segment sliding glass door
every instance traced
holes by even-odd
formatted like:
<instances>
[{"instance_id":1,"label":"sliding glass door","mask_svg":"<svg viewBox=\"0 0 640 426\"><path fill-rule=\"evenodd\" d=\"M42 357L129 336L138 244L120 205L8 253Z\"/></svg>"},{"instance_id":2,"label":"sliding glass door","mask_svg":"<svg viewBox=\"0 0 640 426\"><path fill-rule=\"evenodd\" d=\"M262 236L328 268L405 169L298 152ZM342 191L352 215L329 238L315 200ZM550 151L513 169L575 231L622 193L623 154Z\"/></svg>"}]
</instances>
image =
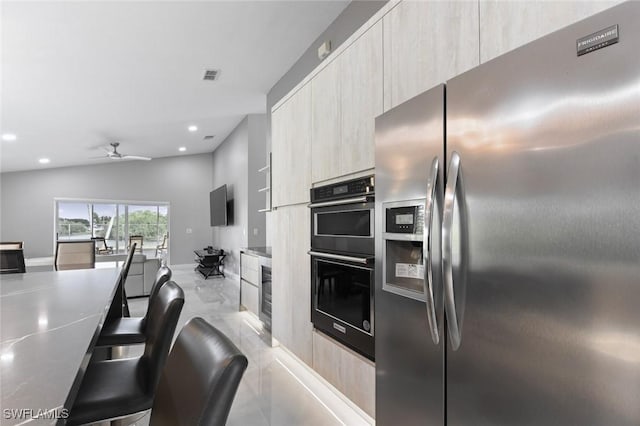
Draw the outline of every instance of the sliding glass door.
<instances>
[{"instance_id":1,"label":"sliding glass door","mask_svg":"<svg viewBox=\"0 0 640 426\"><path fill-rule=\"evenodd\" d=\"M95 237L104 238L107 246L111 248L113 253L127 253L130 237L142 237L142 252L151 257L156 256L157 250L168 236L169 226L169 203L142 203L110 202L95 200L61 200L56 200L56 240L80 240ZM168 255L168 242L164 251Z\"/></svg>"}]
</instances>

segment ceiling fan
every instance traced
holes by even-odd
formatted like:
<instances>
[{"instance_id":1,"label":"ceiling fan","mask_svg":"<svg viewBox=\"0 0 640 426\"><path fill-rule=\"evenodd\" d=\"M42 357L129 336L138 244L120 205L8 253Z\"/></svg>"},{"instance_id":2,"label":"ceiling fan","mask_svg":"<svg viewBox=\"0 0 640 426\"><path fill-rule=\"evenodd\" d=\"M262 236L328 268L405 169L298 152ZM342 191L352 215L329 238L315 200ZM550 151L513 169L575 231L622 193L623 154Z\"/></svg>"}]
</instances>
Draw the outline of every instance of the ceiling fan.
<instances>
[{"instance_id":1,"label":"ceiling fan","mask_svg":"<svg viewBox=\"0 0 640 426\"><path fill-rule=\"evenodd\" d=\"M120 153L116 150L120 144L119 142L112 142L110 144L113 150L111 150L104 148L106 152L106 156L94 157L92 158L94 159L107 158L115 160L143 160L147 161L152 159L151 157L130 155Z\"/></svg>"}]
</instances>

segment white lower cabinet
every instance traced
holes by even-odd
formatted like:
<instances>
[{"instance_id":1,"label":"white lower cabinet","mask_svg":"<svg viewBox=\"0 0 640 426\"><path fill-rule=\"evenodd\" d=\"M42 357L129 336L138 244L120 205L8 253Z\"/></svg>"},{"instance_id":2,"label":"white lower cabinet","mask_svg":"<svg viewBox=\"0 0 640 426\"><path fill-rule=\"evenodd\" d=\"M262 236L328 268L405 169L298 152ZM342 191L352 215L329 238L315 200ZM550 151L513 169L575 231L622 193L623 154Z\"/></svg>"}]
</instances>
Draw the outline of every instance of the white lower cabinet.
<instances>
[{"instance_id":1,"label":"white lower cabinet","mask_svg":"<svg viewBox=\"0 0 640 426\"><path fill-rule=\"evenodd\" d=\"M259 316L259 291L258 287L244 280L241 280L241 303L247 310L251 312L257 316Z\"/></svg>"}]
</instances>

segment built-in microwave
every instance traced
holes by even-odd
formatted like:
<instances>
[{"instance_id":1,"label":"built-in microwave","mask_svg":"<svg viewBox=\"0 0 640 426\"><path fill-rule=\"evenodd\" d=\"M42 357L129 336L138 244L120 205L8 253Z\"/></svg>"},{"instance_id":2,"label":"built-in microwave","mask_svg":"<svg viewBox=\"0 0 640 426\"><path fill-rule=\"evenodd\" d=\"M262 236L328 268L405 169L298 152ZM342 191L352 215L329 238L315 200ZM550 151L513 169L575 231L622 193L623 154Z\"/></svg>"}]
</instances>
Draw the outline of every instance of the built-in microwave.
<instances>
[{"instance_id":1,"label":"built-in microwave","mask_svg":"<svg viewBox=\"0 0 640 426\"><path fill-rule=\"evenodd\" d=\"M374 180L372 176L311 189L311 241L311 246L316 250L324 250L333 252L371 254L375 253L374 246Z\"/></svg>"}]
</instances>

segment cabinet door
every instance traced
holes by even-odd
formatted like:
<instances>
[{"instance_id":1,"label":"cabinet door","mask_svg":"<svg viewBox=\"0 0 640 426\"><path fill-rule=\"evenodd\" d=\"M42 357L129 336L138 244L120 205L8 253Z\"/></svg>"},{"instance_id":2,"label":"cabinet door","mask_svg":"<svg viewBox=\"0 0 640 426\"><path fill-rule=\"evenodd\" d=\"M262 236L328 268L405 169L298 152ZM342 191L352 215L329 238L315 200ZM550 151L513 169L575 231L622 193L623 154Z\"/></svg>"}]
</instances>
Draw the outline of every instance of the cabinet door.
<instances>
[{"instance_id":1,"label":"cabinet door","mask_svg":"<svg viewBox=\"0 0 640 426\"><path fill-rule=\"evenodd\" d=\"M283 345L289 347L291 340L291 292L289 288L289 246L288 242L290 238L289 231L289 210L285 207L280 207L271 212L271 224L274 236L271 246L271 335Z\"/></svg>"},{"instance_id":2,"label":"cabinet door","mask_svg":"<svg viewBox=\"0 0 640 426\"><path fill-rule=\"evenodd\" d=\"M610 7L622 1L597 1L587 2L583 1L501 2L480 0L480 33L481 61L485 62L520 46Z\"/></svg>"},{"instance_id":3,"label":"cabinet door","mask_svg":"<svg viewBox=\"0 0 640 426\"><path fill-rule=\"evenodd\" d=\"M271 220L273 237L272 240L272 333L273 337L286 347L290 347L291 341L292 318L291 313L292 297L289 284L290 280L289 261L289 242L290 238L289 229L289 210L285 207L281 207L271 212Z\"/></svg>"},{"instance_id":4,"label":"cabinet door","mask_svg":"<svg viewBox=\"0 0 640 426\"><path fill-rule=\"evenodd\" d=\"M310 85L307 84L301 88L276 110L272 114L272 201L274 207L292 204L308 202L311 179L310 165L311 151L311 96Z\"/></svg>"},{"instance_id":5,"label":"cabinet door","mask_svg":"<svg viewBox=\"0 0 640 426\"><path fill-rule=\"evenodd\" d=\"M272 247L272 333L273 337L308 365L312 365L312 326L310 318L311 301L310 270L310 261L308 253L310 245L310 213L305 204L277 208L272 215L274 237Z\"/></svg>"},{"instance_id":6,"label":"cabinet door","mask_svg":"<svg viewBox=\"0 0 640 426\"><path fill-rule=\"evenodd\" d=\"M310 211L306 205L289 206L289 237L288 242L290 250L288 266L290 270L290 288L292 304L291 308L292 314L292 344L290 348L298 357L310 366L312 365L312 333L313 327L311 321L311 281L310 258L308 254L310 247Z\"/></svg>"},{"instance_id":7,"label":"cabinet door","mask_svg":"<svg viewBox=\"0 0 640 426\"><path fill-rule=\"evenodd\" d=\"M469 1L441 2L402 1L383 18L384 34L384 63L385 93L384 106L387 110L432 87L479 64L478 3Z\"/></svg>"},{"instance_id":8,"label":"cabinet door","mask_svg":"<svg viewBox=\"0 0 640 426\"><path fill-rule=\"evenodd\" d=\"M374 135L374 118L383 112L383 78L382 74L383 56L382 22L380 20L350 46L339 58L340 72L342 79L341 95L342 117L341 124L342 146L341 154L342 166L339 174L342 175L375 167L374 150L375 146Z\"/></svg>"},{"instance_id":9,"label":"cabinet door","mask_svg":"<svg viewBox=\"0 0 640 426\"><path fill-rule=\"evenodd\" d=\"M322 181L340 175L342 160L340 153L341 145L341 112L340 81L339 74L340 68L338 64L341 57L338 57L315 76L311 82L312 120L312 133L311 137L312 151L312 182Z\"/></svg>"},{"instance_id":10,"label":"cabinet door","mask_svg":"<svg viewBox=\"0 0 640 426\"><path fill-rule=\"evenodd\" d=\"M311 174L311 91L310 84L306 84L289 99L289 116L287 130L287 136L289 151L289 166L290 174L286 177L288 184L286 187L288 191L284 196L284 204L292 204L308 202L310 200Z\"/></svg>"}]
</instances>

